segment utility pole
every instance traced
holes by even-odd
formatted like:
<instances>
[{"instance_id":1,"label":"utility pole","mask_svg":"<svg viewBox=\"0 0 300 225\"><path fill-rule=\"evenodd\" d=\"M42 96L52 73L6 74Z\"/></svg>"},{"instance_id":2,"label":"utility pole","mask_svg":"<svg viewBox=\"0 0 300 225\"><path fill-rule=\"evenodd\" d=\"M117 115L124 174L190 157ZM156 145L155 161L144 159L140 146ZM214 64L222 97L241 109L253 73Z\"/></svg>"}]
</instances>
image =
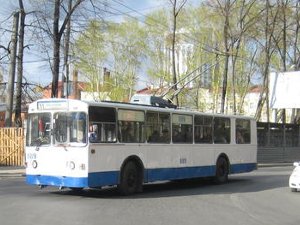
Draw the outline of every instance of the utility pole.
<instances>
[{"instance_id":1,"label":"utility pole","mask_svg":"<svg viewBox=\"0 0 300 225\"><path fill-rule=\"evenodd\" d=\"M10 64L9 75L7 92L6 101L5 125L5 127L11 127L12 125L12 112L13 106L14 86L15 77L16 65L16 61L17 43L19 16L19 12L15 12L13 16L13 24L11 40L10 53L10 59L11 63Z\"/></svg>"},{"instance_id":2,"label":"utility pole","mask_svg":"<svg viewBox=\"0 0 300 225\"><path fill-rule=\"evenodd\" d=\"M20 24L18 46L18 50L17 75L16 94L16 101L15 106L16 104L15 111L15 126L18 127L22 127L21 109L22 107L22 89L23 69L23 61L24 43L25 23L25 17L26 15L23 4L23 0L19 0L20 10Z\"/></svg>"}]
</instances>

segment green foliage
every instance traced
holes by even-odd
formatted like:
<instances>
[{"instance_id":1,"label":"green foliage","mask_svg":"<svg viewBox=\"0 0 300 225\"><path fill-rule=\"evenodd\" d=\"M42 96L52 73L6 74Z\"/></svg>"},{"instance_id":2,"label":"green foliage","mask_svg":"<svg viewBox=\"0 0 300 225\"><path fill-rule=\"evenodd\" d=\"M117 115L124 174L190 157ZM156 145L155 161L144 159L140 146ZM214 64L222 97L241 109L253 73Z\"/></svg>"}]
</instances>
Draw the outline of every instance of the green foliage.
<instances>
[{"instance_id":1,"label":"green foliage","mask_svg":"<svg viewBox=\"0 0 300 225\"><path fill-rule=\"evenodd\" d=\"M86 91L93 92L106 92L108 96L111 100L121 101L129 99L133 93L134 88L136 84L138 71L144 57L145 41L145 32L141 29L137 20L127 19L125 21L119 24L115 23L104 23L100 21L91 21L89 26L77 41L75 51L78 59L76 65L79 70L84 74L85 78L90 84ZM106 66L110 68L110 78L104 81L103 70Z\"/></svg>"},{"instance_id":2,"label":"green foliage","mask_svg":"<svg viewBox=\"0 0 300 225\"><path fill-rule=\"evenodd\" d=\"M272 1L269 9L269 27L266 28L266 2L262 1L249 0L245 1L231 1L229 13L228 38L224 38L225 10L225 1L204 1L196 7L186 5L178 16L175 48L178 55L184 52L185 56L175 62L179 80L195 70L197 71L179 82L178 88L184 87L179 95L181 105L205 111L219 112L220 106L220 99L223 82L223 75L225 67L225 55L229 54L228 80L226 101L228 110L232 104L236 109L236 113L241 113L245 102L245 96L254 82L260 84L266 75L266 60L270 60L270 70L282 70L282 65L286 64L288 68L299 56L299 52L295 51L294 46L299 46L299 39L296 35L297 17L295 6L295 1L287 1L285 8L278 2ZM91 87L97 86L101 90L108 92L112 100L121 100L128 99L133 93L142 66L147 65L146 71L150 81L157 88L168 88L172 85L171 62L170 50L171 46L172 16L171 7L153 11L146 16L142 24L133 18L126 18L122 23L107 23L96 21L91 21L90 25L77 41L77 55L79 59L77 66L87 75L92 83ZM96 84L103 81L97 79L101 73L98 69L106 66L112 71L111 76L105 87ZM204 65L208 65L211 82L209 86L204 87L201 82L204 77ZM285 44L283 37L283 20L287 22L287 39ZM287 44L286 62L283 62L283 47ZM267 46L266 31L268 31L271 43ZM266 47L269 47L270 55L266 55ZM285 19L282 10L288 15ZM184 68L179 68L180 64L184 64Z\"/></svg>"},{"instance_id":3,"label":"green foliage","mask_svg":"<svg viewBox=\"0 0 300 225\"><path fill-rule=\"evenodd\" d=\"M104 62L108 54L105 48L105 38L102 31L103 29L100 22L96 21L91 21L85 32L79 37L75 45L75 52L77 59L76 67L80 70L83 75L85 80L89 83L88 91L100 91L96 89L103 80L100 75L102 73Z\"/></svg>"}]
</instances>

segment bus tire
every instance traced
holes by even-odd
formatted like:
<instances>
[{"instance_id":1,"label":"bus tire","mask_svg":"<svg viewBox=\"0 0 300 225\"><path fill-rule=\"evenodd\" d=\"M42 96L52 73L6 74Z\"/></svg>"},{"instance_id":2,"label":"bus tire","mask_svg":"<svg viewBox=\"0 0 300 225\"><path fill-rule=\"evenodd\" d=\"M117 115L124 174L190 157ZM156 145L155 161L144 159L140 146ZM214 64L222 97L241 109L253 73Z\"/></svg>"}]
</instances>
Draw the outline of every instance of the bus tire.
<instances>
[{"instance_id":1,"label":"bus tire","mask_svg":"<svg viewBox=\"0 0 300 225\"><path fill-rule=\"evenodd\" d=\"M119 192L123 195L130 195L135 193L139 191L142 185L142 181L141 180L139 171L138 167L134 161L128 161L124 166L121 172L121 176L120 183L118 186Z\"/></svg>"},{"instance_id":2,"label":"bus tire","mask_svg":"<svg viewBox=\"0 0 300 225\"><path fill-rule=\"evenodd\" d=\"M297 192L297 188L291 188L291 192Z\"/></svg>"},{"instance_id":3,"label":"bus tire","mask_svg":"<svg viewBox=\"0 0 300 225\"><path fill-rule=\"evenodd\" d=\"M216 172L214 180L215 185L216 184L223 184L227 182L228 180L229 168L229 164L227 160L224 156L220 156L217 161L216 166Z\"/></svg>"}]
</instances>

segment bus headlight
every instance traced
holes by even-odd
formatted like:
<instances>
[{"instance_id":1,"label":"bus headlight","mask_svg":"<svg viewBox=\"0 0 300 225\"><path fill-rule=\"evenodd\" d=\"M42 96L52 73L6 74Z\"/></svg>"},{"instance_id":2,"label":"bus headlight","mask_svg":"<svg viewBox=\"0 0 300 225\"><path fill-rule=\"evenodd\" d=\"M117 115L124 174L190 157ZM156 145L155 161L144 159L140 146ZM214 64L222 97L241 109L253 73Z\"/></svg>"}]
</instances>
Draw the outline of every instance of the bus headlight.
<instances>
[{"instance_id":1,"label":"bus headlight","mask_svg":"<svg viewBox=\"0 0 300 225\"><path fill-rule=\"evenodd\" d=\"M37 168L38 164L36 160L33 160L32 162L32 166L34 169Z\"/></svg>"},{"instance_id":2,"label":"bus headlight","mask_svg":"<svg viewBox=\"0 0 300 225\"><path fill-rule=\"evenodd\" d=\"M75 164L72 160L69 164L69 168L72 170L76 169L75 168Z\"/></svg>"}]
</instances>

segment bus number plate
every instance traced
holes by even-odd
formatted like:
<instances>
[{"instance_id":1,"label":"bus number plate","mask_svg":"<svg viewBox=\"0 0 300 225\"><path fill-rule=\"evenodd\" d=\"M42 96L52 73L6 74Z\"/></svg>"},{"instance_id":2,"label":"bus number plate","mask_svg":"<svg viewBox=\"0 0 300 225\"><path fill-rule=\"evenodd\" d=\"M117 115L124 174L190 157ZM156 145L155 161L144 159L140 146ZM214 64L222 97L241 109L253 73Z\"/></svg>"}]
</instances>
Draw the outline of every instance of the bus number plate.
<instances>
[{"instance_id":1,"label":"bus number plate","mask_svg":"<svg viewBox=\"0 0 300 225\"><path fill-rule=\"evenodd\" d=\"M36 160L36 153L27 153L26 158L30 160Z\"/></svg>"}]
</instances>

